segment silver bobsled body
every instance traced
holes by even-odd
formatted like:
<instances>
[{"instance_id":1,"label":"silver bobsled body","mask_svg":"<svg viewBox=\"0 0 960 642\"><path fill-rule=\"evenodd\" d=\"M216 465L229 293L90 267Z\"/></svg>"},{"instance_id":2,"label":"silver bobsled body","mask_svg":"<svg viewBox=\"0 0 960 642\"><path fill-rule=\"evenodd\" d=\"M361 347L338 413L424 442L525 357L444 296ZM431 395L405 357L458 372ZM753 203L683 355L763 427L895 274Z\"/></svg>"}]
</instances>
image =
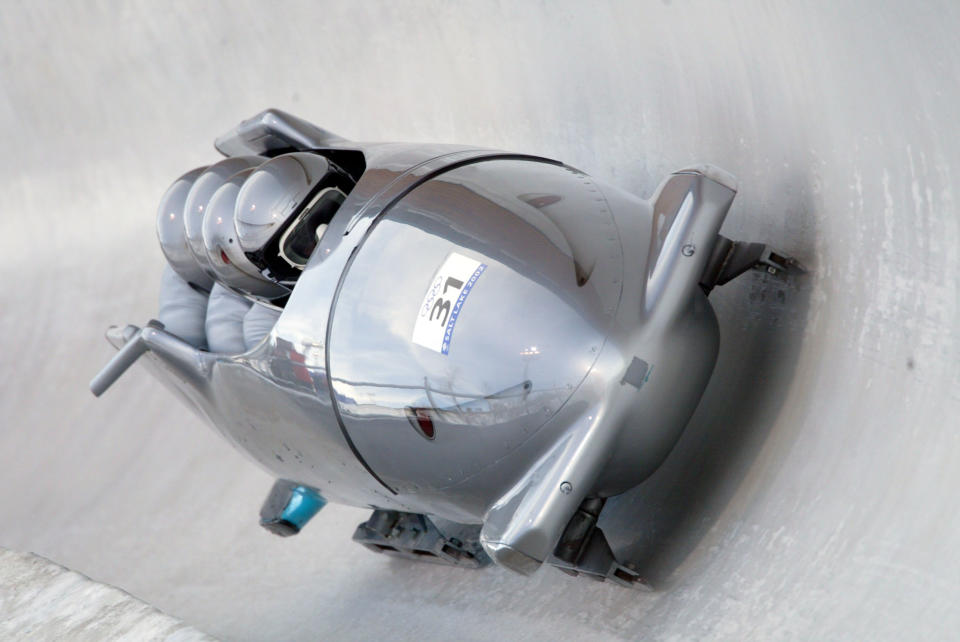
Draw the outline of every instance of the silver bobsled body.
<instances>
[{"instance_id":1,"label":"silver bobsled body","mask_svg":"<svg viewBox=\"0 0 960 642\"><path fill-rule=\"evenodd\" d=\"M641 199L560 163L537 157L452 146L350 143L273 110L245 123L217 143L227 155L268 154L277 149L309 149L351 169L358 180L325 230L268 337L244 354L219 354L196 349L158 327L145 327L135 337L153 372L232 443L279 479L311 489L336 502L478 526L482 547L495 562L526 573L552 557L582 506L638 485L664 461L694 410L714 368L719 344L718 326L701 281L717 260L718 232L737 190L732 177L712 167L693 168L671 175L649 201ZM118 347L131 344L133 329L112 335ZM581 541L572 565L586 553Z\"/></svg>"}]
</instances>

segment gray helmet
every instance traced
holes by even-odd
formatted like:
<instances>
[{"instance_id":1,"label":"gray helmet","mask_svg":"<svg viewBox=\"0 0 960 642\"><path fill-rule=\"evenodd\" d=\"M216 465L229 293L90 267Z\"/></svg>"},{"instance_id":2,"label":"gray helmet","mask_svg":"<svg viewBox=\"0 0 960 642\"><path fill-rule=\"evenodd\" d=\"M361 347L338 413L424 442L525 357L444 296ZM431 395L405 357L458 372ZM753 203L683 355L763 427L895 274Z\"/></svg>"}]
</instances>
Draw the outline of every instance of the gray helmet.
<instances>
[{"instance_id":1,"label":"gray helmet","mask_svg":"<svg viewBox=\"0 0 960 642\"><path fill-rule=\"evenodd\" d=\"M179 177L166 191L161 199L157 214L157 233L162 251L168 262L175 272L186 281L207 290L212 286L213 280L201 267L189 249L185 233L184 220L184 209L187 196L196 180L207 168L202 167L190 171Z\"/></svg>"},{"instance_id":2,"label":"gray helmet","mask_svg":"<svg viewBox=\"0 0 960 642\"><path fill-rule=\"evenodd\" d=\"M295 152L278 156L262 164L246 179L237 197L235 222L238 240L241 248L252 262L278 280L294 280L305 264L326 224L345 198L345 192L350 190L352 182L345 173L322 156L308 152Z\"/></svg>"},{"instance_id":3,"label":"gray helmet","mask_svg":"<svg viewBox=\"0 0 960 642\"><path fill-rule=\"evenodd\" d=\"M234 220L237 197L242 185L255 169L247 168L233 175L216 191L210 199L203 217L202 234L204 246L208 261L217 281L223 285L239 293L261 299L271 300L289 294L289 289L278 284L262 275L259 270L247 257L241 249L237 237Z\"/></svg>"},{"instance_id":4,"label":"gray helmet","mask_svg":"<svg viewBox=\"0 0 960 642\"><path fill-rule=\"evenodd\" d=\"M241 170L256 166L264 162L264 158L256 156L229 157L208 167L194 182L186 198L183 221L188 248L202 269L209 274L213 273L208 261L203 242L202 231L203 214L212 195L234 174Z\"/></svg>"}]
</instances>

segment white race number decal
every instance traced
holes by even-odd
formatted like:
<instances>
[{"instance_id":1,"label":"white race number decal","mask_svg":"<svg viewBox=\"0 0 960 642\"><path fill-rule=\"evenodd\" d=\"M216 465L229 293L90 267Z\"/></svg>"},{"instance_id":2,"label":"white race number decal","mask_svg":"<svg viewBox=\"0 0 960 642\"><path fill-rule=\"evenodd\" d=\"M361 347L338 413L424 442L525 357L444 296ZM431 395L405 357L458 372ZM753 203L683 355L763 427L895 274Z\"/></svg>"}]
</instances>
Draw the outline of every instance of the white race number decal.
<instances>
[{"instance_id":1,"label":"white race number decal","mask_svg":"<svg viewBox=\"0 0 960 642\"><path fill-rule=\"evenodd\" d=\"M448 354L454 329L465 301L476 282L487 266L481 262L456 253L451 253L446 259L434 276L419 308L412 339L414 343L445 355Z\"/></svg>"}]
</instances>

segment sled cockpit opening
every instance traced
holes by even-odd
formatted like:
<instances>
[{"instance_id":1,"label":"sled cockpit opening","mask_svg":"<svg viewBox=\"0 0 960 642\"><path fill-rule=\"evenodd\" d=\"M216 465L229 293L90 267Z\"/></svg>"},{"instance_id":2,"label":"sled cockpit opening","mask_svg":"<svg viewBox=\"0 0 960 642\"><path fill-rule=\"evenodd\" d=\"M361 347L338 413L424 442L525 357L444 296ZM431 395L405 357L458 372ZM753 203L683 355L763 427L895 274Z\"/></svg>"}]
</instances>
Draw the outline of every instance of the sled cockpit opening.
<instances>
[{"instance_id":1,"label":"sled cockpit opening","mask_svg":"<svg viewBox=\"0 0 960 642\"><path fill-rule=\"evenodd\" d=\"M236 200L236 229L240 248L262 277L289 289L295 284L332 219L356 183L351 174L321 153L303 151L286 153L274 157L257 167L243 183Z\"/></svg>"}]
</instances>

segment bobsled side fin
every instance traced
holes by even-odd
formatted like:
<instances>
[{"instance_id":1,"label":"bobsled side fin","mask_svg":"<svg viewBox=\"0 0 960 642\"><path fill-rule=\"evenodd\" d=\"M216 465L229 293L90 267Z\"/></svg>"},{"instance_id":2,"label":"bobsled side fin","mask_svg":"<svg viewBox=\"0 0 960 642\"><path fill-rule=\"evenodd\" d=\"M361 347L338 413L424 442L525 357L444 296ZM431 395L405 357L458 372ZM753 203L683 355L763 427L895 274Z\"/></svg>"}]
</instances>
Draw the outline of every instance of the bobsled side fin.
<instances>
[{"instance_id":1,"label":"bobsled side fin","mask_svg":"<svg viewBox=\"0 0 960 642\"><path fill-rule=\"evenodd\" d=\"M523 574L531 574L550 556L569 521L593 486L608 458L617 432L605 423L602 411L588 408L574 424L571 430L518 481L486 514L480 536L481 543L489 556L497 563Z\"/></svg>"},{"instance_id":2,"label":"bobsled side fin","mask_svg":"<svg viewBox=\"0 0 960 642\"><path fill-rule=\"evenodd\" d=\"M736 195L734 179L726 172L709 166L703 166L674 173L662 183L653 199L653 229L646 273L647 279L644 308L649 315L654 310L665 318L671 317L689 298L691 289L696 287L717 241L719 230Z\"/></svg>"}]
</instances>

